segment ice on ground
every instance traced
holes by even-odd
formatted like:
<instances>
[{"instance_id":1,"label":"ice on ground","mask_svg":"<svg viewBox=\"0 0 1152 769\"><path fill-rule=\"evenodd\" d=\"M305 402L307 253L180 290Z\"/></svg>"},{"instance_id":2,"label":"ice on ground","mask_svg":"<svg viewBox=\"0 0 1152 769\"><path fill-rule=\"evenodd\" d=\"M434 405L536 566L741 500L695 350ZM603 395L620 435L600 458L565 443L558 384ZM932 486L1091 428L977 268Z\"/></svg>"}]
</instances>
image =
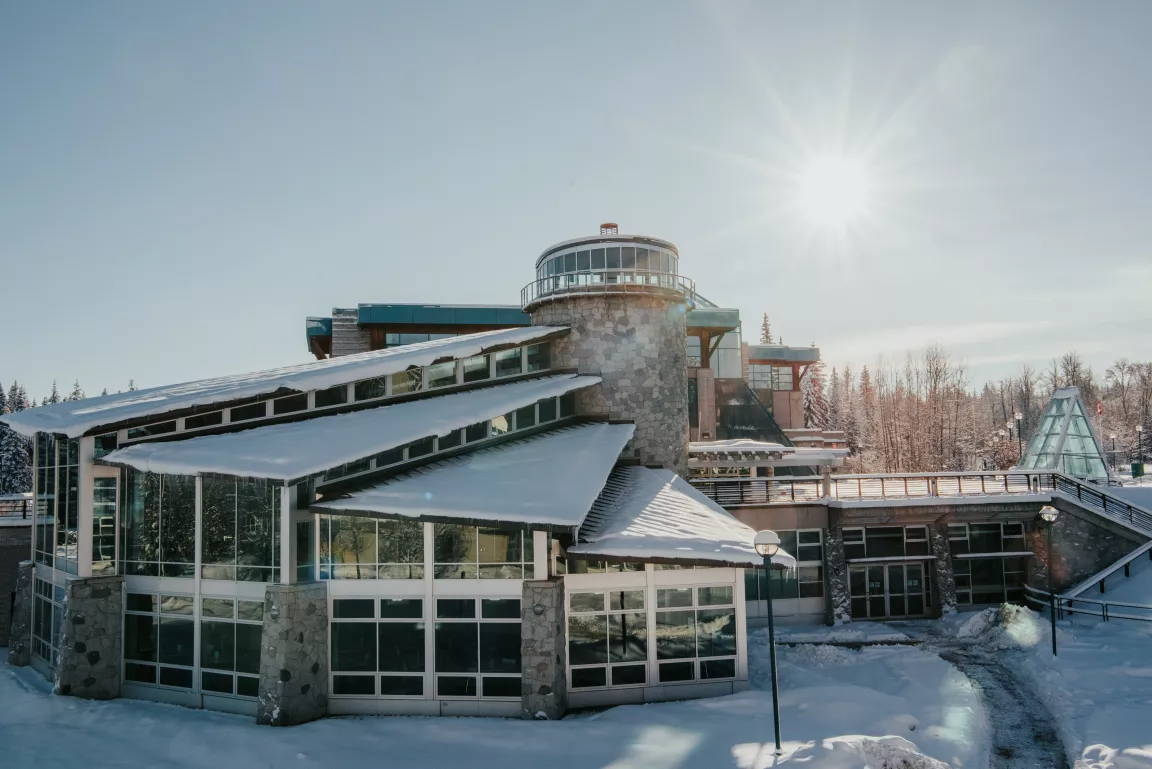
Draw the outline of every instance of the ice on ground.
<instances>
[{"instance_id":1,"label":"ice on ground","mask_svg":"<svg viewBox=\"0 0 1152 769\"><path fill-rule=\"evenodd\" d=\"M556 721L461 718L381 717L332 718L292 728L257 727L251 718L129 700L95 702L51 695L47 684L31 669L0 668L0 720L5 768L96 769L127 766L202 767L294 767L371 766L388 769L547 767L551 769L748 769L793 765L807 769L968 769L981 766L988 747L988 734L977 697L966 678L938 657L910 647L875 647L858 650L812 646L779 649L783 757L774 757L767 643L752 638L748 646L753 690L720 698L622 707Z\"/></svg>"}]
</instances>

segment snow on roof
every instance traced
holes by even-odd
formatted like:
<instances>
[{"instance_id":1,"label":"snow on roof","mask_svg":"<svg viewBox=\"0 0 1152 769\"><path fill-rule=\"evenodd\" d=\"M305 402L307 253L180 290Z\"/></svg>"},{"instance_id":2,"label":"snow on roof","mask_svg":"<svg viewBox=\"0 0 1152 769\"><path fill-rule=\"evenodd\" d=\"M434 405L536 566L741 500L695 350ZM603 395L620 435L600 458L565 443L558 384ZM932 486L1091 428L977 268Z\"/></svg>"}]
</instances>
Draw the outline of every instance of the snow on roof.
<instances>
[{"instance_id":1,"label":"snow on roof","mask_svg":"<svg viewBox=\"0 0 1152 769\"><path fill-rule=\"evenodd\" d=\"M731 439L703 442L693 442L689 444L689 454L748 452L790 452L794 451L793 447L785 446L779 443L744 439Z\"/></svg>"},{"instance_id":2,"label":"snow on roof","mask_svg":"<svg viewBox=\"0 0 1152 769\"><path fill-rule=\"evenodd\" d=\"M203 406L271 394L283 389L297 391L316 390L404 371L410 367L427 366L440 359L470 357L496 347L526 344L565 329L561 327L532 326L477 333L344 356L251 373L227 376L48 405L0 416L0 421L27 437L39 432L62 433L73 439L97 427L160 414L194 406Z\"/></svg>"},{"instance_id":3,"label":"snow on roof","mask_svg":"<svg viewBox=\"0 0 1152 769\"><path fill-rule=\"evenodd\" d=\"M754 531L697 490L672 471L631 466L616 469L581 530L581 542L567 549L568 554L595 557L674 560L700 562L715 562L742 567L763 565L763 559L753 548ZM795 558L782 551L772 560L777 566L795 567Z\"/></svg>"},{"instance_id":4,"label":"snow on roof","mask_svg":"<svg viewBox=\"0 0 1152 769\"><path fill-rule=\"evenodd\" d=\"M178 474L222 473L230 475L288 480L327 470L431 435L444 435L456 429L508 413L514 409L598 383L600 377L565 374L472 390L353 412L255 428L233 433L195 437L176 441L144 442L115 451L102 458L106 462L129 466L143 471Z\"/></svg>"},{"instance_id":5,"label":"snow on roof","mask_svg":"<svg viewBox=\"0 0 1152 769\"><path fill-rule=\"evenodd\" d=\"M313 503L311 511L341 514L356 513L521 525L526 524L576 527L583 521L622 451L634 432L634 424L595 423L568 427L446 459L340 498Z\"/></svg>"}]
</instances>

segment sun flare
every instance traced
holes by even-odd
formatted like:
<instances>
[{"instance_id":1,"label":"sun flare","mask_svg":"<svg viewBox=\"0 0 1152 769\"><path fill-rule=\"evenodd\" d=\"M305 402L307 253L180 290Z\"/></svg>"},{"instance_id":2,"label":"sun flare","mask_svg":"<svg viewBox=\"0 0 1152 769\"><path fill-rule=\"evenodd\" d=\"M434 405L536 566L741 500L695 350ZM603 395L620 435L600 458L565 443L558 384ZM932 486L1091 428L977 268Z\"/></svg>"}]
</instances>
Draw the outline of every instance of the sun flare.
<instances>
[{"instance_id":1,"label":"sun flare","mask_svg":"<svg viewBox=\"0 0 1152 769\"><path fill-rule=\"evenodd\" d=\"M825 157L813 161L802 173L800 178L799 203L804 214L815 223L827 227L843 227L862 217L867 211L870 193L867 175L859 162L840 157Z\"/></svg>"}]
</instances>

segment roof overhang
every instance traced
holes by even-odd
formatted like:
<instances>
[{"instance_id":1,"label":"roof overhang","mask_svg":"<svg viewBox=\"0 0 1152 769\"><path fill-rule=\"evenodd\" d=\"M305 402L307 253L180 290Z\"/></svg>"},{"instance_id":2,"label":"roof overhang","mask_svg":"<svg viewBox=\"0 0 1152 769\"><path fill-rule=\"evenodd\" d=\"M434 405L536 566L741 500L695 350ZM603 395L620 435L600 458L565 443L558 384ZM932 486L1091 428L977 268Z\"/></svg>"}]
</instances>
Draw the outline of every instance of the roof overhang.
<instances>
[{"instance_id":1,"label":"roof overhang","mask_svg":"<svg viewBox=\"0 0 1152 769\"><path fill-rule=\"evenodd\" d=\"M310 507L313 512L357 516L403 518L480 525L530 526L575 529L584 519L634 431L633 424L594 423L563 428L447 459L337 498L321 500Z\"/></svg>"}]
</instances>

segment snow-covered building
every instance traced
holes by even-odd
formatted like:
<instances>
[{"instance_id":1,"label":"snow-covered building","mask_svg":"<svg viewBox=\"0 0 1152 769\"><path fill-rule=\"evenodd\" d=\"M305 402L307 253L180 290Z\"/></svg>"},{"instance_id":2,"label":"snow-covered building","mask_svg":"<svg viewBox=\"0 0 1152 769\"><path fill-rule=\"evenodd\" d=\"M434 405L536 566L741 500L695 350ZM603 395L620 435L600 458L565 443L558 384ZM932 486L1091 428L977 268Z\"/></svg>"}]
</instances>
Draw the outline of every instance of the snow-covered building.
<instances>
[{"instance_id":1,"label":"snow-covered building","mask_svg":"<svg viewBox=\"0 0 1152 769\"><path fill-rule=\"evenodd\" d=\"M460 307L452 329L418 331L427 339L389 339L392 330L366 331L384 341L375 349L345 355L333 326L323 359L282 368L62 403L3 416L9 427L34 438L37 517L30 561L21 570L10 663L31 665L53 679L58 693L97 698L125 696L256 715L262 723L293 724L330 714L385 713L558 716L568 708L724 694L747 687L743 568L762 563L752 547L753 531L688 483L689 440L685 313L695 298L693 282L679 275L677 250L670 242L603 231L546 249L515 313L494 314L486 325Z\"/></svg>"}]
</instances>

